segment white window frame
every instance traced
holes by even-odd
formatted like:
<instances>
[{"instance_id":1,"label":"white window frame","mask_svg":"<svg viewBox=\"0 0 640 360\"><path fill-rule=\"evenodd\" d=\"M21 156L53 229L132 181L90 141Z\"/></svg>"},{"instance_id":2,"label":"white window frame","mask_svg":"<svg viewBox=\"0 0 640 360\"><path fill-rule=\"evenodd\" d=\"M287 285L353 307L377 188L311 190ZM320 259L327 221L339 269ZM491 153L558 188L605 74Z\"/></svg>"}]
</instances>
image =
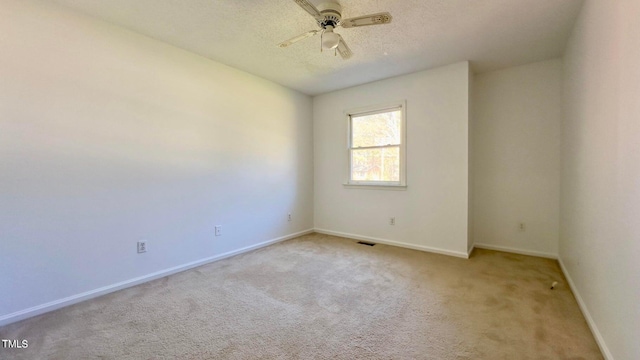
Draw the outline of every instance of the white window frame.
<instances>
[{"instance_id":1,"label":"white window frame","mask_svg":"<svg viewBox=\"0 0 640 360\"><path fill-rule=\"evenodd\" d=\"M345 111L347 127L347 147L346 151L347 159L346 179L343 185L350 188L378 189L397 190L405 190L407 185L406 176L406 102L403 100L390 103L370 106L353 109ZM352 146L352 117L382 113L399 109L401 113L401 129L399 151L399 181L360 181L351 179L352 174L351 153L354 148ZM377 146L371 148L383 148L389 145Z\"/></svg>"}]
</instances>

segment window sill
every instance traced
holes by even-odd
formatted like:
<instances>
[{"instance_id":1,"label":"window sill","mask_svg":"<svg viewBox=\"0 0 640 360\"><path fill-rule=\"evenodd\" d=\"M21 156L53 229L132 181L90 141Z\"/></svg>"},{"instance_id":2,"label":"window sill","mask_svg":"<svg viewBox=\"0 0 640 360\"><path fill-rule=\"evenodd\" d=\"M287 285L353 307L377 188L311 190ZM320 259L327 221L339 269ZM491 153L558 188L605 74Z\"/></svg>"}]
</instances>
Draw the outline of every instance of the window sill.
<instances>
[{"instance_id":1,"label":"window sill","mask_svg":"<svg viewBox=\"0 0 640 360\"><path fill-rule=\"evenodd\" d=\"M353 184L345 183L342 185L346 188L351 189L355 189L378 190L386 190L399 191L403 191L407 190L407 186L405 185L387 185L365 184Z\"/></svg>"}]
</instances>

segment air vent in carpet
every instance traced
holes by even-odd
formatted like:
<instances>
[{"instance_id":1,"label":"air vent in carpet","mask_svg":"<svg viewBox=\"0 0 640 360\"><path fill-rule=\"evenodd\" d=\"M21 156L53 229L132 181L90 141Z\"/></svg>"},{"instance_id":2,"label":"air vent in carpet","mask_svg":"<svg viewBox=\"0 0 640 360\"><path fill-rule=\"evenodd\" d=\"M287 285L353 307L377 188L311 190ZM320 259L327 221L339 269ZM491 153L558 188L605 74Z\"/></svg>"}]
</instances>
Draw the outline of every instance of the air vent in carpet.
<instances>
[{"instance_id":1,"label":"air vent in carpet","mask_svg":"<svg viewBox=\"0 0 640 360\"><path fill-rule=\"evenodd\" d=\"M360 241L356 243L369 246L373 246L376 244L374 243Z\"/></svg>"}]
</instances>

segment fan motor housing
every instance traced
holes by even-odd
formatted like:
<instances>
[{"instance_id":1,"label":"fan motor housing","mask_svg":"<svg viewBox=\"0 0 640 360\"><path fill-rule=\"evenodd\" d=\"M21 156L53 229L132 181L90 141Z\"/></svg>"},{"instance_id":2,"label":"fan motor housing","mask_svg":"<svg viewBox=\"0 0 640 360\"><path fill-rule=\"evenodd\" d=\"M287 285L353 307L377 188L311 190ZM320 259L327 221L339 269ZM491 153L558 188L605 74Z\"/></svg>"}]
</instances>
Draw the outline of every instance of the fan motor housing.
<instances>
[{"instance_id":1,"label":"fan motor housing","mask_svg":"<svg viewBox=\"0 0 640 360\"><path fill-rule=\"evenodd\" d=\"M341 14L341 5L336 2L323 2L316 7L324 19L322 21L318 20L319 25L323 28L327 26L331 26L336 27L340 22L342 17Z\"/></svg>"}]
</instances>

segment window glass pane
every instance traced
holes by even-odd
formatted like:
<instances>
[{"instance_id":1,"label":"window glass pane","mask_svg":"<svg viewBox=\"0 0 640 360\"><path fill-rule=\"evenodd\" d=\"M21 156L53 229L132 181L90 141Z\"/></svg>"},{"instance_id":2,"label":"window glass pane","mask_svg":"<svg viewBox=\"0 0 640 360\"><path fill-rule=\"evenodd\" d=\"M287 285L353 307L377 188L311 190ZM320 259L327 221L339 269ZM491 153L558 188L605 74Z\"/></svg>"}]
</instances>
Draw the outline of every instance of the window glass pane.
<instances>
[{"instance_id":1,"label":"window glass pane","mask_svg":"<svg viewBox=\"0 0 640 360\"><path fill-rule=\"evenodd\" d=\"M351 181L400 181L399 169L400 159L400 150L398 146L387 147L374 149L355 149L351 150Z\"/></svg>"},{"instance_id":2,"label":"window glass pane","mask_svg":"<svg viewBox=\"0 0 640 360\"><path fill-rule=\"evenodd\" d=\"M401 141L401 111L400 109L382 113L352 117L352 140L351 144L353 148L364 147L392 145L398 145Z\"/></svg>"}]
</instances>

